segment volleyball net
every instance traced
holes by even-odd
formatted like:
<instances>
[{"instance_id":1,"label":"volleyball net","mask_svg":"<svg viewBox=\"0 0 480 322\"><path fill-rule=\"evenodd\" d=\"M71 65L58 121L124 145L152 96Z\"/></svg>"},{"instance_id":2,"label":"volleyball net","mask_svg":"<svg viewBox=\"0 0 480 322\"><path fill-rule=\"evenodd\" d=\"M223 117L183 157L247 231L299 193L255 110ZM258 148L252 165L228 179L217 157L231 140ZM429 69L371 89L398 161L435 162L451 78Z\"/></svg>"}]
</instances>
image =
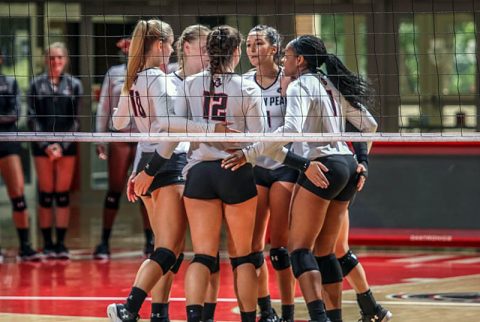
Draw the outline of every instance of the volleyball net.
<instances>
[{"instance_id":1,"label":"volleyball net","mask_svg":"<svg viewBox=\"0 0 480 322\"><path fill-rule=\"evenodd\" d=\"M480 142L479 128L479 47L480 5L474 0L402 1L356 0L346 1L324 0L269 1L249 0L174 1L166 0L155 3L147 1L36 1L30 2L8 1L0 2L0 46L3 55L2 74L16 78L21 90L21 110L18 116L18 132L0 132L0 141L75 141L80 142L153 141L331 141L336 139L347 141L399 141L414 142L435 141ZM100 87L105 73L110 67L125 61L125 57L117 46L119 40L130 36L137 19L158 17L172 26L176 40L186 26L198 23L211 27L227 24L237 28L245 35L257 24L265 24L276 28L283 37L283 45L295 37L305 34L313 34L323 39L329 52L337 55L350 70L370 80L374 91L373 105L367 107L380 125L376 134L355 133L330 134L324 133L272 134L262 133L235 134L157 133L144 134L99 132L95 126ZM78 112L81 127L75 132L32 132L27 126L27 96L31 79L45 71L44 48L56 41L64 41L69 51L70 60L68 71L83 84L82 105ZM237 72L244 73L252 67L244 51ZM177 60L173 54L172 63Z\"/></svg>"}]
</instances>

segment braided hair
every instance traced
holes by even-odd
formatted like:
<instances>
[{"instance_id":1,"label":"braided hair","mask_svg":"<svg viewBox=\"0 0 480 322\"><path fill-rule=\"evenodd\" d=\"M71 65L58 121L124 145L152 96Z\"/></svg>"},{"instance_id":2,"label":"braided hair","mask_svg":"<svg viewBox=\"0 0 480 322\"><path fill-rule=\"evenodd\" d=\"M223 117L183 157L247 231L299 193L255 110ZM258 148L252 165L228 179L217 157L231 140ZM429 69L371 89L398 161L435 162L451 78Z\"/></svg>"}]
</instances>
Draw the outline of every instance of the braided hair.
<instances>
[{"instance_id":1,"label":"braided hair","mask_svg":"<svg viewBox=\"0 0 480 322\"><path fill-rule=\"evenodd\" d=\"M210 70L211 74L223 74L233 59L233 52L242 44L242 36L237 29L227 25L223 25L214 28L207 36L207 50L210 61Z\"/></svg>"},{"instance_id":2,"label":"braided hair","mask_svg":"<svg viewBox=\"0 0 480 322\"><path fill-rule=\"evenodd\" d=\"M374 102L373 97L373 90L369 81L354 73L349 70L336 55L327 52L324 42L319 38L312 35L304 35L292 40L289 44L297 55L303 56L307 64L307 69L313 73L321 73L320 69L324 63L327 71L327 76L335 86L352 106L359 109L363 107L373 106Z\"/></svg>"}]
</instances>

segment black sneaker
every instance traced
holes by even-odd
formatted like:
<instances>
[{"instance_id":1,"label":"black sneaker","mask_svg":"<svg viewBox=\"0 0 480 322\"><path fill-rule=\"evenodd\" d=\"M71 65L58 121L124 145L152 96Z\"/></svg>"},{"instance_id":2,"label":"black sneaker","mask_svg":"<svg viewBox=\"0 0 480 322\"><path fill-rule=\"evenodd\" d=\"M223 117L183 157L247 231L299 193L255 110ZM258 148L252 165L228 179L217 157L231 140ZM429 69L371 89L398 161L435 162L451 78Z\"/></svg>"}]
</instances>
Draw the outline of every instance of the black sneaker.
<instances>
[{"instance_id":1,"label":"black sneaker","mask_svg":"<svg viewBox=\"0 0 480 322\"><path fill-rule=\"evenodd\" d=\"M380 305L377 305L376 311L374 315L367 315L362 312L360 312L361 314L361 318L357 321L360 322L386 322L391 320L393 316L393 314L388 310L384 308Z\"/></svg>"},{"instance_id":2,"label":"black sneaker","mask_svg":"<svg viewBox=\"0 0 480 322\"><path fill-rule=\"evenodd\" d=\"M152 253L153 253L154 249L154 245L152 241L147 241L144 247L144 254L146 258L149 258Z\"/></svg>"},{"instance_id":3,"label":"black sneaker","mask_svg":"<svg viewBox=\"0 0 480 322\"><path fill-rule=\"evenodd\" d=\"M109 245L103 242L98 245L97 245L93 254L94 259L103 260L109 259L110 257L110 252Z\"/></svg>"},{"instance_id":4,"label":"black sneaker","mask_svg":"<svg viewBox=\"0 0 480 322\"><path fill-rule=\"evenodd\" d=\"M139 320L139 315L137 314L130 313L124 306L124 304L110 304L107 308L107 315L109 318L111 322L134 322Z\"/></svg>"},{"instance_id":5,"label":"black sneaker","mask_svg":"<svg viewBox=\"0 0 480 322\"><path fill-rule=\"evenodd\" d=\"M19 252L19 256L22 261L40 261L41 259L41 255L34 250L32 248L30 244L26 244L22 246L21 245Z\"/></svg>"},{"instance_id":6,"label":"black sneaker","mask_svg":"<svg viewBox=\"0 0 480 322\"><path fill-rule=\"evenodd\" d=\"M42 253L43 257L48 260L53 259L54 259L57 257L56 248L54 245L45 245Z\"/></svg>"},{"instance_id":7,"label":"black sneaker","mask_svg":"<svg viewBox=\"0 0 480 322\"><path fill-rule=\"evenodd\" d=\"M272 308L271 312L269 314L265 315L264 316L263 312L258 322L279 322L280 320L274 309Z\"/></svg>"},{"instance_id":8,"label":"black sneaker","mask_svg":"<svg viewBox=\"0 0 480 322\"><path fill-rule=\"evenodd\" d=\"M70 259L70 256L68 248L67 249L63 243L58 243L55 248L56 258L59 259L66 260Z\"/></svg>"}]
</instances>

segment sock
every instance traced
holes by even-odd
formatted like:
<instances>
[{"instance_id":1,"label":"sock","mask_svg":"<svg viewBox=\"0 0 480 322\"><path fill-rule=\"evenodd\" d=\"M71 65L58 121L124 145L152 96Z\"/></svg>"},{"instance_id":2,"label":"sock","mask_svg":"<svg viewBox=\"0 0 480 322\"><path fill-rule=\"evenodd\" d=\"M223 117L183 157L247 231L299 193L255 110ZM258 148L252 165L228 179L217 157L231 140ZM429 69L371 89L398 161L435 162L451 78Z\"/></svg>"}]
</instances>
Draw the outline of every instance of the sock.
<instances>
[{"instance_id":1,"label":"sock","mask_svg":"<svg viewBox=\"0 0 480 322\"><path fill-rule=\"evenodd\" d=\"M153 322L159 322L168 321L169 319L169 313L168 311L169 307L169 303L152 303L151 310L151 317L150 321Z\"/></svg>"},{"instance_id":2,"label":"sock","mask_svg":"<svg viewBox=\"0 0 480 322\"><path fill-rule=\"evenodd\" d=\"M205 302L204 305L203 310L202 321L204 321L204 322L210 319L213 320L216 307L216 303L211 303Z\"/></svg>"},{"instance_id":3,"label":"sock","mask_svg":"<svg viewBox=\"0 0 480 322\"><path fill-rule=\"evenodd\" d=\"M332 310L327 310L326 313L328 317L331 321L332 322L342 322L342 310L340 309L334 309Z\"/></svg>"},{"instance_id":4,"label":"sock","mask_svg":"<svg viewBox=\"0 0 480 322\"><path fill-rule=\"evenodd\" d=\"M295 308L294 304L290 304L292 305L282 305L281 310L282 308L282 316L283 320L288 321L294 321L294 308Z\"/></svg>"},{"instance_id":5,"label":"sock","mask_svg":"<svg viewBox=\"0 0 480 322\"><path fill-rule=\"evenodd\" d=\"M327 316L325 312L324 304L322 300L316 300L306 304L308 305L307 306L310 317L310 320L319 322L323 322L327 321Z\"/></svg>"},{"instance_id":6,"label":"sock","mask_svg":"<svg viewBox=\"0 0 480 322\"><path fill-rule=\"evenodd\" d=\"M22 247L28 245L29 239L29 229L27 228L17 228L17 230L19 241L20 247Z\"/></svg>"},{"instance_id":7,"label":"sock","mask_svg":"<svg viewBox=\"0 0 480 322\"><path fill-rule=\"evenodd\" d=\"M44 248L48 247L52 247L53 245L52 237L51 232L51 228L49 227L47 228L41 228L42 236L43 234L44 244Z\"/></svg>"},{"instance_id":8,"label":"sock","mask_svg":"<svg viewBox=\"0 0 480 322\"><path fill-rule=\"evenodd\" d=\"M64 244L65 235L66 235L67 228L61 228L57 227L56 230L57 243L60 244Z\"/></svg>"},{"instance_id":9,"label":"sock","mask_svg":"<svg viewBox=\"0 0 480 322\"><path fill-rule=\"evenodd\" d=\"M376 312L377 303L370 289L364 293L358 294L357 295L357 302L360 308L364 314L369 315L374 315Z\"/></svg>"},{"instance_id":10,"label":"sock","mask_svg":"<svg viewBox=\"0 0 480 322\"><path fill-rule=\"evenodd\" d=\"M265 296L267 297L258 298L257 302L260 308L261 314L261 316L267 316L271 314L272 312L271 300L270 295Z\"/></svg>"},{"instance_id":11,"label":"sock","mask_svg":"<svg viewBox=\"0 0 480 322\"><path fill-rule=\"evenodd\" d=\"M186 306L187 318L187 322L199 322L201 321L203 308L201 305L188 305Z\"/></svg>"},{"instance_id":12,"label":"sock","mask_svg":"<svg viewBox=\"0 0 480 322\"><path fill-rule=\"evenodd\" d=\"M109 240L111 232L111 229L107 228L103 228L102 233L101 241L102 243L107 245L109 244Z\"/></svg>"},{"instance_id":13,"label":"sock","mask_svg":"<svg viewBox=\"0 0 480 322\"><path fill-rule=\"evenodd\" d=\"M147 293L141 289L136 287L132 287L131 291L127 299L125 304L125 308L131 313L134 314L138 314L139 311L147 295Z\"/></svg>"},{"instance_id":14,"label":"sock","mask_svg":"<svg viewBox=\"0 0 480 322\"><path fill-rule=\"evenodd\" d=\"M153 231L150 229L145 229L144 231L146 242L147 243L152 244L154 243L153 238Z\"/></svg>"},{"instance_id":15,"label":"sock","mask_svg":"<svg viewBox=\"0 0 480 322\"><path fill-rule=\"evenodd\" d=\"M240 312L241 314L241 321L244 322L255 322L256 320L256 311L252 311L254 312Z\"/></svg>"}]
</instances>

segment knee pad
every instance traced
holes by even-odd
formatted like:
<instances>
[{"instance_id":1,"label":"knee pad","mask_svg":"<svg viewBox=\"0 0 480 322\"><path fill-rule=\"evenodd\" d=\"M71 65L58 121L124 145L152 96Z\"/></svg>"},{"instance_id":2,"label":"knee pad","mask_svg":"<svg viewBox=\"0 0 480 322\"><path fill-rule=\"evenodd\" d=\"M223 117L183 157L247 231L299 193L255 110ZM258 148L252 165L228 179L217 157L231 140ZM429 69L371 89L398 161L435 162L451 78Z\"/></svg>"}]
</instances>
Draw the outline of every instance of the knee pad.
<instances>
[{"instance_id":1,"label":"knee pad","mask_svg":"<svg viewBox=\"0 0 480 322\"><path fill-rule=\"evenodd\" d=\"M18 212L24 211L27 207L25 199L23 195L15 198L12 198L11 201L13 211Z\"/></svg>"},{"instance_id":2,"label":"knee pad","mask_svg":"<svg viewBox=\"0 0 480 322\"><path fill-rule=\"evenodd\" d=\"M52 193L47 192L39 191L39 205L44 208L51 208L53 204L53 198L54 194Z\"/></svg>"},{"instance_id":3,"label":"knee pad","mask_svg":"<svg viewBox=\"0 0 480 322\"><path fill-rule=\"evenodd\" d=\"M179 270L184 258L184 254L182 252L178 257L175 263L170 270L175 274L177 274Z\"/></svg>"},{"instance_id":4,"label":"knee pad","mask_svg":"<svg viewBox=\"0 0 480 322\"><path fill-rule=\"evenodd\" d=\"M175 255L174 252L166 248L156 248L152 254L150 256L150 260L152 260L159 264L159 265L162 269L164 275L165 274L170 270L177 260Z\"/></svg>"},{"instance_id":5,"label":"knee pad","mask_svg":"<svg viewBox=\"0 0 480 322\"><path fill-rule=\"evenodd\" d=\"M279 248L274 248L270 249L270 258L272 265L275 270L280 271L288 268L291 266L288 251L285 247L281 247Z\"/></svg>"},{"instance_id":6,"label":"knee pad","mask_svg":"<svg viewBox=\"0 0 480 322\"><path fill-rule=\"evenodd\" d=\"M265 261L263 252L254 252L250 254L251 260L255 267L257 269L261 268L261 267Z\"/></svg>"},{"instance_id":7,"label":"knee pad","mask_svg":"<svg viewBox=\"0 0 480 322\"><path fill-rule=\"evenodd\" d=\"M342 271L340 264L334 254L330 254L325 256L319 257L315 257L322 277L322 284L330 284L342 282L343 278Z\"/></svg>"},{"instance_id":8,"label":"knee pad","mask_svg":"<svg viewBox=\"0 0 480 322\"><path fill-rule=\"evenodd\" d=\"M258 255L253 255L257 253L254 253L247 254L249 255L238 257L231 257L230 260L232 268L232 270L235 270L238 266L246 264L251 264L255 266L255 261L258 261L259 257Z\"/></svg>"},{"instance_id":9,"label":"knee pad","mask_svg":"<svg viewBox=\"0 0 480 322\"><path fill-rule=\"evenodd\" d=\"M303 273L310 271L315 271L313 270L319 271L319 268L314 256L310 250L306 248L298 249L292 252L290 256L293 273L295 278L299 278Z\"/></svg>"},{"instance_id":10,"label":"knee pad","mask_svg":"<svg viewBox=\"0 0 480 322\"><path fill-rule=\"evenodd\" d=\"M338 258L342 271L342 273L344 277L348 275L355 267L355 266L359 264L359 262L355 254L350 250L348 250L346 254L340 258Z\"/></svg>"},{"instance_id":11,"label":"knee pad","mask_svg":"<svg viewBox=\"0 0 480 322\"><path fill-rule=\"evenodd\" d=\"M57 207L61 207L64 208L68 207L70 203L69 196L69 192L67 191L63 192L56 192L55 195L56 203Z\"/></svg>"},{"instance_id":12,"label":"knee pad","mask_svg":"<svg viewBox=\"0 0 480 322\"><path fill-rule=\"evenodd\" d=\"M121 193L119 192L108 191L104 202L104 207L108 209L112 209L116 210L119 209L119 205L120 201Z\"/></svg>"},{"instance_id":13,"label":"knee pad","mask_svg":"<svg viewBox=\"0 0 480 322\"><path fill-rule=\"evenodd\" d=\"M214 268L211 272L212 274L216 273L220 271L220 257L219 252L217 253L216 262Z\"/></svg>"},{"instance_id":14,"label":"knee pad","mask_svg":"<svg viewBox=\"0 0 480 322\"><path fill-rule=\"evenodd\" d=\"M207 267L211 273L213 273L217 262L217 258L209 255L199 254L195 254L193 259L192 259L191 263L199 263Z\"/></svg>"}]
</instances>

